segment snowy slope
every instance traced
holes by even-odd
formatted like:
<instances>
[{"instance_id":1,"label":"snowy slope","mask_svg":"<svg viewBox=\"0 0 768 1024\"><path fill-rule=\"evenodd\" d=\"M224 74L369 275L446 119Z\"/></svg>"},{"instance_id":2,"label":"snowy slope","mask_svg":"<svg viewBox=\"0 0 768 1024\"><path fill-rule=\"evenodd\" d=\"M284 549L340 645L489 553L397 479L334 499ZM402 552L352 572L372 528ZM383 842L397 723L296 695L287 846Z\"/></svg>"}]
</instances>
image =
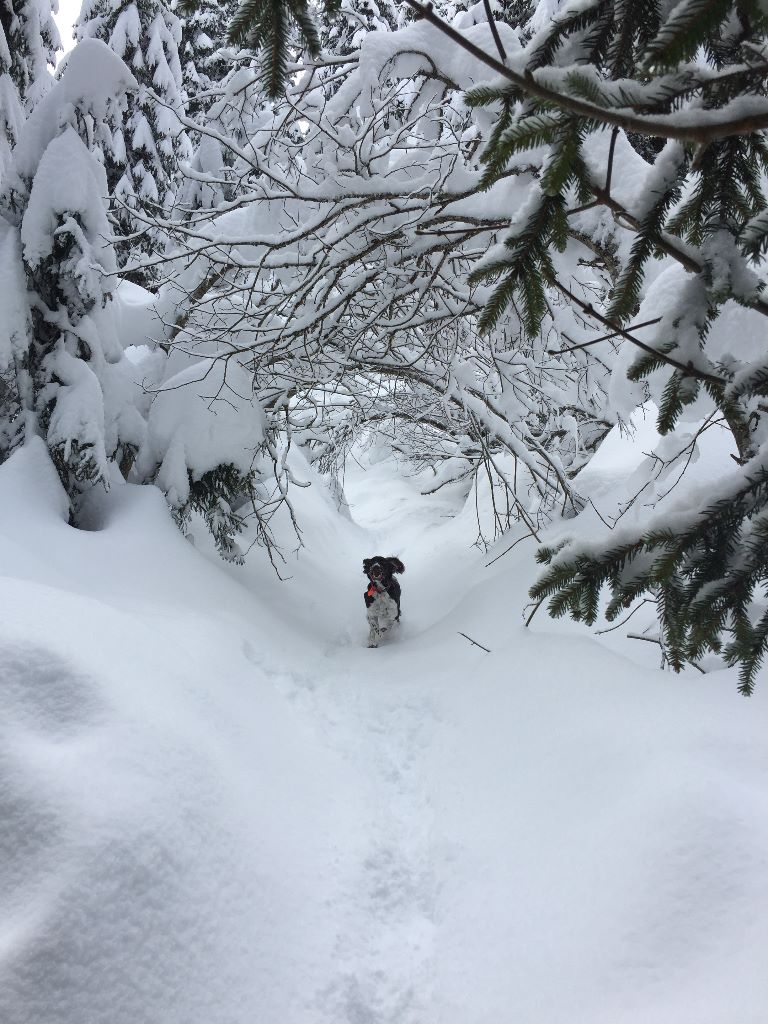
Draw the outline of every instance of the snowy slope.
<instances>
[{"instance_id":1,"label":"snowy slope","mask_svg":"<svg viewBox=\"0 0 768 1024\"><path fill-rule=\"evenodd\" d=\"M92 532L68 528L56 479L40 445L18 452L0 471L0 654L5 712L0 725L0 1019L5 1024L486 1024L762 1024L767 1017L768 781L766 680L751 701L737 697L733 673L675 676L647 669L575 628L537 617L526 631L519 615L534 570L530 540L496 562L466 545L467 524L449 497L426 498L387 461L347 471L347 494L356 524L341 518L319 484L301 494L307 549L288 562L281 585L258 558L241 569L222 565L180 537L153 488L118 487L92 506ZM377 651L364 648L361 558L370 553L399 554L406 564L401 632ZM492 650L486 654L459 636L460 629Z\"/></svg>"}]
</instances>

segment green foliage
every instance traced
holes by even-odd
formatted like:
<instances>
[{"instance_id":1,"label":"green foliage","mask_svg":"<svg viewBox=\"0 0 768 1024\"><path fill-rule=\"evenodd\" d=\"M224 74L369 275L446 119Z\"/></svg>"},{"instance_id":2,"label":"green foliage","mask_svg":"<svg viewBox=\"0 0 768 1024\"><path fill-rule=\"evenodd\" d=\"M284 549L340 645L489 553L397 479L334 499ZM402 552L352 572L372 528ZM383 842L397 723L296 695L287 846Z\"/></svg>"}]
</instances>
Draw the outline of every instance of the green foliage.
<instances>
[{"instance_id":1,"label":"green foliage","mask_svg":"<svg viewBox=\"0 0 768 1024\"><path fill-rule=\"evenodd\" d=\"M242 0L229 25L228 38L230 42L259 51L261 56L261 77L267 96L272 99L278 98L285 88L294 30L298 36L299 44L311 57L318 57L321 48L318 28L307 0ZM178 10L184 17L196 11L200 0L179 0ZM323 9L328 16L339 11L340 0L323 0Z\"/></svg>"},{"instance_id":2,"label":"green foliage","mask_svg":"<svg viewBox=\"0 0 768 1024\"><path fill-rule=\"evenodd\" d=\"M241 565L245 559L236 539L244 528L246 520L238 511L248 499L253 489L253 474L244 475L233 464L221 464L195 480L189 472L189 497L186 503L174 511L174 515L181 529L186 528L193 513L200 515L211 534L221 558Z\"/></svg>"},{"instance_id":3,"label":"green foliage","mask_svg":"<svg viewBox=\"0 0 768 1024\"><path fill-rule=\"evenodd\" d=\"M542 193L527 219L504 243L505 253L500 257L483 262L471 275L470 282L475 283L500 278L501 282L482 311L480 318L480 327L484 332L493 328L511 300L516 294L521 300L521 318L527 332L531 335L537 334L547 309L545 286L554 279L554 270L549 250L550 245L562 250L567 241L563 199L561 195L550 196Z\"/></svg>"},{"instance_id":4,"label":"green foliage","mask_svg":"<svg viewBox=\"0 0 768 1024\"><path fill-rule=\"evenodd\" d=\"M607 313L608 318L625 323L635 312L639 303L641 290L646 266L654 252L667 215L671 207L679 200L685 171L685 163L682 152L677 170L672 180L667 180L665 189L659 193L659 197L649 208L639 223L635 240L628 260L613 291Z\"/></svg>"},{"instance_id":5,"label":"green foliage","mask_svg":"<svg viewBox=\"0 0 768 1024\"><path fill-rule=\"evenodd\" d=\"M646 67L670 68L683 61L694 57L698 48L718 29L733 6L732 0L681 0L673 8L669 17L661 26L656 36L648 45L643 56L643 62Z\"/></svg>"},{"instance_id":6,"label":"green foliage","mask_svg":"<svg viewBox=\"0 0 768 1024\"><path fill-rule=\"evenodd\" d=\"M766 168L766 147L764 138L760 135L730 137L707 149L702 155L697 171L692 175L693 187L689 196L666 222L666 230L683 237L694 245L701 245L715 225L723 225L734 233L740 232L750 220L764 208L765 200L761 178Z\"/></svg>"},{"instance_id":7,"label":"green foliage","mask_svg":"<svg viewBox=\"0 0 768 1024\"><path fill-rule=\"evenodd\" d=\"M731 494L702 512L691 513L682 529L654 529L599 554L570 552L568 544L541 548L537 555L539 562L550 566L530 591L535 600L550 598L549 612L556 617L568 613L575 619L590 624L597 619L599 596L604 585L611 595L605 616L611 621L631 607L636 599L649 591L657 596L665 650L675 670L697 661L709 651L722 652L728 664L740 666L740 691L747 696L753 692L756 674L768 651L768 612L765 607L768 578L768 472L761 467L746 475L746 482ZM724 632L731 638L723 644Z\"/></svg>"},{"instance_id":8,"label":"green foliage","mask_svg":"<svg viewBox=\"0 0 768 1024\"><path fill-rule=\"evenodd\" d=\"M557 253L569 243L570 214L589 204L606 207L635 238L603 305L602 324L621 330L637 314L650 262L672 254L691 276L678 301L679 315L666 317L654 340L641 345L628 377L639 382L655 372L668 374L659 405L659 432L674 432L682 412L705 390L734 436L740 465L756 467L729 498L693 513L685 527L630 535L602 552L568 543L562 551L543 548L539 557L551 567L530 592L535 599L549 598L549 612L594 622L603 586L611 593L607 616L612 619L644 593L653 593L658 605L665 649L675 669L709 650L723 650L728 661L742 664L741 692L750 693L768 641L768 613L756 604L768 582L768 475L755 460L764 431L764 399L768 391L768 360L753 367L711 364L706 349L708 333L726 301L753 307L760 302L758 281L746 265L768 254L768 149L764 132L742 130L698 142L661 140L638 125L638 117L676 124L668 118L685 107L688 124L727 120L726 110L744 114L743 97L766 98L765 49L768 15L758 0L682 0L672 5L653 0L595 0L589 4L565 5L529 49L525 74L551 91L545 98L516 85L481 86L467 96L470 105L500 106L501 118L483 153L485 188L523 164L534 148L549 149L524 220L514 225L501 257L483 260L472 279L496 283L481 320L482 329L492 329L509 303L517 303L526 332L539 331L548 287L559 286ZM591 133L617 124L655 170L649 170L647 192L624 209L611 196L610 177L592 180L583 144ZM592 114L574 114L571 101L589 105ZM534 75L548 68L557 69L557 76Z\"/></svg>"},{"instance_id":9,"label":"green foliage","mask_svg":"<svg viewBox=\"0 0 768 1024\"><path fill-rule=\"evenodd\" d=\"M496 127L500 132L498 139L492 139L485 158L486 167L481 181L482 187L490 187L515 154L540 146L553 144L558 135L568 120L560 113L533 116L517 122L512 128L501 128L502 119ZM477 90L466 95L468 102L474 103L481 92Z\"/></svg>"},{"instance_id":10,"label":"green foliage","mask_svg":"<svg viewBox=\"0 0 768 1024\"><path fill-rule=\"evenodd\" d=\"M550 145L550 154L539 181L541 193L525 221L514 229L504 243L505 252L502 257L485 261L470 275L470 283L499 280L498 284L482 312L479 321L481 331L492 330L506 308L517 297L520 301L523 324L529 336L537 335L547 308L546 287L554 282L555 276L550 250L565 251L568 239L566 194L570 188L583 201L589 194L589 182L581 147L586 134L595 129L596 125L559 113L543 113L526 117L500 132L487 148L483 157L487 167L481 183L489 188L514 154L545 144ZM469 96L469 102L483 102L486 93L477 91Z\"/></svg>"}]
</instances>

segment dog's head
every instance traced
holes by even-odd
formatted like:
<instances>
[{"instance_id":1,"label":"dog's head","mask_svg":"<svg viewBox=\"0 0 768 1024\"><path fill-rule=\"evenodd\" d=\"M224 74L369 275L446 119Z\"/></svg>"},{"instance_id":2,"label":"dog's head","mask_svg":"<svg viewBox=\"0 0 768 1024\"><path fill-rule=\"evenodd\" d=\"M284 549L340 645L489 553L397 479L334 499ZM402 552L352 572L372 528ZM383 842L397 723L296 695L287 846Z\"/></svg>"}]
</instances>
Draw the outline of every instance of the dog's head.
<instances>
[{"instance_id":1,"label":"dog's head","mask_svg":"<svg viewBox=\"0 0 768 1024\"><path fill-rule=\"evenodd\" d=\"M377 555L363 560L363 571L371 581L378 583L385 587L387 587L395 573L403 573L406 567L398 557L385 557Z\"/></svg>"}]
</instances>

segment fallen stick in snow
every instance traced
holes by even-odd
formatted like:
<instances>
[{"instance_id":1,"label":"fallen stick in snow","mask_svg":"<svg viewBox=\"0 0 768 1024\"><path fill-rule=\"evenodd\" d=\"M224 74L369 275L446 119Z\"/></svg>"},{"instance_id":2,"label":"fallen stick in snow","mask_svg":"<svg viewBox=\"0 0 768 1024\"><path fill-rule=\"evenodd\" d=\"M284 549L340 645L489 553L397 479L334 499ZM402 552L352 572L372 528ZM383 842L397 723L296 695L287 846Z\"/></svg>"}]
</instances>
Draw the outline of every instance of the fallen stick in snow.
<instances>
[{"instance_id":1,"label":"fallen stick in snow","mask_svg":"<svg viewBox=\"0 0 768 1024\"><path fill-rule=\"evenodd\" d=\"M458 631L460 635L467 639L472 644L479 647L488 653L491 653L491 650L474 640L466 634L460 631Z\"/></svg>"},{"instance_id":2,"label":"fallen stick in snow","mask_svg":"<svg viewBox=\"0 0 768 1024\"><path fill-rule=\"evenodd\" d=\"M645 636L637 634L626 634L627 638L639 640L652 643L657 644L661 647L661 641L657 638Z\"/></svg>"},{"instance_id":3,"label":"fallen stick in snow","mask_svg":"<svg viewBox=\"0 0 768 1024\"><path fill-rule=\"evenodd\" d=\"M664 649L660 639L636 634L626 634L628 639L634 639L658 644L662 649L662 654ZM703 668L695 662L689 661L688 663L702 674L707 674Z\"/></svg>"},{"instance_id":4,"label":"fallen stick in snow","mask_svg":"<svg viewBox=\"0 0 768 1024\"><path fill-rule=\"evenodd\" d=\"M541 598L538 602L536 602L532 610L525 623L525 627L527 628L541 605L544 603L545 598Z\"/></svg>"}]
</instances>

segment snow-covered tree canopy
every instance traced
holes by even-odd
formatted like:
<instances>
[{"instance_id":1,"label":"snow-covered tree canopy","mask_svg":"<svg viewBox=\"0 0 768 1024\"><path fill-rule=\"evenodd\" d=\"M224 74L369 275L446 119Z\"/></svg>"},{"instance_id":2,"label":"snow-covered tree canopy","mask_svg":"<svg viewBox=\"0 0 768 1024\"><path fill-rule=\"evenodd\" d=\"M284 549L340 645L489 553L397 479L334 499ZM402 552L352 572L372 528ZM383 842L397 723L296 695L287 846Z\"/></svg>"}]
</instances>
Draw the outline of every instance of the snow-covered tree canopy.
<instances>
[{"instance_id":1,"label":"snow-covered tree canopy","mask_svg":"<svg viewBox=\"0 0 768 1024\"><path fill-rule=\"evenodd\" d=\"M334 77L306 68L281 104L257 111L242 146L211 125L188 125L230 154L238 186L233 198L213 211L193 211L180 223L164 223L176 244L175 255L159 262L168 279L163 291L169 342L210 359L225 359L251 368L254 388L271 417L303 418L308 395L327 395L322 431L334 423L331 435L314 428L314 443L323 451L335 442L338 418L365 424L393 417L424 439L425 430L438 460L489 468L498 479L521 472L513 503L527 509L526 487L534 490L534 519L561 500L574 511L578 506L569 479L610 427L603 386L607 364L589 351L560 352L557 321L565 312L572 334L583 330L556 295L537 337L526 337L515 309L485 338L476 324L490 291L467 283L470 270L508 224L508 211L521 203L537 169L530 160L512 169L489 193L479 180L478 159L493 122L483 110L476 117L462 100L462 90L483 74L482 64L449 47L436 63L438 31L422 21L398 31L367 35L360 54L346 60ZM592 265L581 270L577 286L594 296L602 287ZM493 41L488 25L468 18L467 35L485 44ZM521 47L517 32L506 28L509 49ZM579 244L581 256L595 255Z\"/></svg>"},{"instance_id":2,"label":"snow-covered tree canopy","mask_svg":"<svg viewBox=\"0 0 768 1024\"><path fill-rule=\"evenodd\" d=\"M768 616L755 623L749 606L768 580L761 512L766 494L765 362L752 348L753 326L740 345L726 326L738 303L760 321L768 312L759 266L766 239L765 128L768 124L766 41L768 18L758 3L714 4L685 0L667 12L653 3L565 3L532 37L523 51L505 62L489 59L502 81L470 90L469 103L500 109L493 138L483 157L487 185L499 180L524 154L546 147L541 174L502 245L475 268L473 279L499 281L480 323L491 328L513 297L521 301L526 331L536 332L546 314L546 288L555 288L584 313L637 351L619 370L635 381L651 380L662 435L674 431L686 408L720 416L733 436L738 467L704 510L698 499L671 518L657 507L654 523L628 528L602 541L600 551L563 539L540 554L552 566L532 592L535 597L552 596L551 611L594 622L603 583L613 591L607 615L612 617L650 589L657 594L670 653L675 665L720 647L723 629L733 630L725 655L744 664L743 686L747 692L768 640ZM606 213L621 227L617 277L598 311L564 282L556 254L566 252L572 225L594 238ZM626 141L653 161L633 197L626 196ZM660 259L671 265L644 296L649 262ZM432 12L424 15L452 35Z\"/></svg>"},{"instance_id":3,"label":"snow-covered tree canopy","mask_svg":"<svg viewBox=\"0 0 768 1024\"><path fill-rule=\"evenodd\" d=\"M75 166L75 136L90 155L89 174L106 175L113 222L124 235L117 264L151 287L153 324L132 346L120 415L104 412L121 429L78 441L87 457L80 469L68 462L75 448L55 443L79 483L106 479L110 461L133 481L160 485L181 523L202 514L226 557L241 558L235 537L253 515L271 548L270 517L290 501L289 447L297 441L323 471L338 475L354 442L377 433L411 463L432 468L435 490L454 480L489 495L490 520L477 513L481 542L522 520L550 565L532 593L554 612L594 621L604 583L611 589L610 618L649 593L659 604L665 648L674 666L728 642L726 656L744 663L747 691L768 636L760 601L767 574L761 520L768 484L764 412L767 373L760 329L768 309L762 286L766 237L766 17L758 3L625 4L610 0L429 6L348 0L316 30L302 5L167 8L157 0L99 0L85 7L78 32L103 40L130 68L132 82L109 109L69 108L43 134ZM75 223L79 248L57 260L56 295L46 293L51 250L36 255L27 240L46 191L34 178L45 163L39 128L49 109L41 100L20 137L18 116L7 121L6 262L38 298L9 318L4 352L38 351L47 367L58 344L51 332L110 310L117 277L106 212L57 201L48 211L56 246ZM587 526L592 501L578 478L608 432L654 401L665 441L637 481L637 495ZM76 383L62 372L39 376L37 398L24 398L30 364L4 361L4 445L9 451L23 434L21 408L37 408L37 428L58 437L51 399L63 400ZM728 431L733 448L717 494L662 486L696 459L702 432ZM81 339L72 357L94 370L94 347ZM304 38L304 52L292 48L291 22ZM225 47L224 34L261 52Z\"/></svg>"},{"instance_id":4,"label":"snow-covered tree canopy","mask_svg":"<svg viewBox=\"0 0 768 1024\"><path fill-rule=\"evenodd\" d=\"M241 0L228 27L228 38L230 42L246 46L261 52L260 79L268 96L273 99L279 98L290 74L289 52L294 48L303 49L313 58L319 57L321 50L320 35L314 15L307 0ZM183 16L194 17L203 7L201 0L179 0L178 7ZM342 0L323 0L322 8L326 14L332 14L339 9Z\"/></svg>"}]
</instances>

